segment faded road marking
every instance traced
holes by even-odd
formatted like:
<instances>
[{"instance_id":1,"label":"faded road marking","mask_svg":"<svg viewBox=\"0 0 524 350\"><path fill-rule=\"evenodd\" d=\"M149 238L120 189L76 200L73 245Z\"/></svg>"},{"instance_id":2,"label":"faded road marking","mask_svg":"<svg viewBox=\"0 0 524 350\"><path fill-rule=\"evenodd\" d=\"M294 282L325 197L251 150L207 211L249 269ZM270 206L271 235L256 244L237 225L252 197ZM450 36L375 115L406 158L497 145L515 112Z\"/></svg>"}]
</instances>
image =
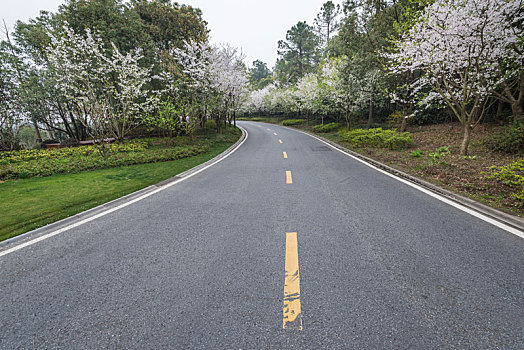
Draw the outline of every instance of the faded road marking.
<instances>
[{"instance_id":1,"label":"faded road marking","mask_svg":"<svg viewBox=\"0 0 524 350\"><path fill-rule=\"evenodd\" d=\"M283 309L283 328L286 329L302 330L302 322L300 296L300 283L299 270L298 253L297 232L286 232L285 272L284 300Z\"/></svg>"}]
</instances>

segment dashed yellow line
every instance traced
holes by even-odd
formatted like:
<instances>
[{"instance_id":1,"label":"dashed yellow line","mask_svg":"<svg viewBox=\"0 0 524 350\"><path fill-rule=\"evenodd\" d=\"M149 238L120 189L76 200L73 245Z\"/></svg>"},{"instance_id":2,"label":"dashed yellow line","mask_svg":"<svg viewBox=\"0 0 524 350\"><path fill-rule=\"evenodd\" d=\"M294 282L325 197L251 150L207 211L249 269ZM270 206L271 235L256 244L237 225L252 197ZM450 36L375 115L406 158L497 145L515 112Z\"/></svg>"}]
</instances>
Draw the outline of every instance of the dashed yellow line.
<instances>
[{"instance_id":1,"label":"dashed yellow line","mask_svg":"<svg viewBox=\"0 0 524 350\"><path fill-rule=\"evenodd\" d=\"M286 171L286 184L292 184L292 176L291 171Z\"/></svg>"},{"instance_id":2,"label":"dashed yellow line","mask_svg":"<svg viewBox=\"0 0 524 350\"><path fill-rule=\"evenodd\" d=\"M283 311L283 328L286 329L302 330L302 322L300 296L300 283L299 272L298 251L297 232L286 232L285 272L284 300Z\"/></svg>"},{"instance_id":3,"label":"dashed yellow line","mask_svg":"<svg viewBox=\"0 0 524 350\"><path fill-rule=\"evenodd\" d=\"M274 133L275 137L277 134L275 131Z\"/></svg>"},{"instance_id":4,"label":"dashed yellow line","mask_svg":"<svg viewBox=\"0 0 524 350\"><path fill-rule=\"evenodd\" d=\"M283 155L283 156L286 160L288 158L287 154L284 150Z\"/></svg>"},{"instance_id":5,"label":"dashed yellow line","mask_svg":"<svg viewBox=\"0 0 524 350\"><path fill-rule=\"evenodd\" d=\"M281 139L278 140L281 145L283 143Z\"/></svg>"}]
</instances>

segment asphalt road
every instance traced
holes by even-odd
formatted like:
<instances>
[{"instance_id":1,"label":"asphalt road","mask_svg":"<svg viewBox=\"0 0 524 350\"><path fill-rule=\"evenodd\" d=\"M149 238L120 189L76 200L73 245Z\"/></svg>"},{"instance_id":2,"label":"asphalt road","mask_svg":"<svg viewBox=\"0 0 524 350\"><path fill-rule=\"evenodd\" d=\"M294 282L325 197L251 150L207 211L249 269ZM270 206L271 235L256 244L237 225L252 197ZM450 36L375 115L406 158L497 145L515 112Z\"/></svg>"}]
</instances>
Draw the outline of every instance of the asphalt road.
<instances>
[{"instance_id":1,"label":"asphalt road","mask_svg":"<svg viewBox=\"0 0 524 350\"><path fill-rule=\"evenodd\" d=\"M219 163L185 181L110 214L0 258L0 349L411 349L524 349L524 240L442 202L354 160L301 133L273 125L242 122L250 136L238 150Z\"/></svg>"}]
</instances>

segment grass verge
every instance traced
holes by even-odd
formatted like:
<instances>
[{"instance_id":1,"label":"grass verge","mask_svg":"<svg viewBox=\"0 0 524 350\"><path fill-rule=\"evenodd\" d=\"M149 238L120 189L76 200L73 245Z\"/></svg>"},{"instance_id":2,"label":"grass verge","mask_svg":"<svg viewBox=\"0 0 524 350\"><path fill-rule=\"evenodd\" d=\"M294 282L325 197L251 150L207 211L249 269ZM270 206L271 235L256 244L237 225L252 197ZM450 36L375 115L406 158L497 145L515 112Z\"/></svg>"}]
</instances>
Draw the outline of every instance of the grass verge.
<instances>
[{"instance_id":1,"label":"grass verge","mask_svg":"<svg viewBox=\"0 0 524 350\"><path fill-rule=\"evenodd\" d=\"M113 168L76 173L16 180L9 180L0 184L0 241L7 239L84 211L112 200L167 179L211 159L221 153L237 141L240 135L240 130L234 133L213 136L207 140L209 147L209 151L198 155L173 161L124 166Z\"/></svg>"}]
</instances>

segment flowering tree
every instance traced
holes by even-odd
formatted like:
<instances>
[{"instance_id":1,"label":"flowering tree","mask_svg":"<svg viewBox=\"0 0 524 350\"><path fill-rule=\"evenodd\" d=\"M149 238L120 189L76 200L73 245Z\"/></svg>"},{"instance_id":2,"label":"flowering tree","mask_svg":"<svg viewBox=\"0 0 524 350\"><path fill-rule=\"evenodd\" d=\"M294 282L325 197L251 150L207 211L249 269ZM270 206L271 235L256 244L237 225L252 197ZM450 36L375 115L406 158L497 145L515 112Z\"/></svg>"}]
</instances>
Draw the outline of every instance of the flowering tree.
<instances>
[{"instance_id":1,"label":"flowering tree","mask_svg":"<svg viewBox=\"0 0 524 350\"><path fill-rule=\"evenodd\" d=\"M149 96L144 87L150 80L150 69L141 67L138 62L142 57L138 50L123 54L118 50L114 44L107 46L98 35L93 33L87 28L85 36L75 33L70 27L64 26L64 36L55 36L50 33L51 43L48 54L51 67L55 74L59 90L75 105L74 109L80 120L86 127L93 138L97 141L104 157L107 150L107 138L113 136L121 142L132 127L136 125L141 114L147 112L156 100L154 96Z\"/></svg>"},{"instance_id":2,"label":"flowering tree","mask_svg":"<svg viewBox=\"0 0 524 350\"><path fill-rule=\"evenodd\" d=\"M344 57L331 59L325 62L322 68L322 72L323 80L327 85L331 87L332 97L339 110L343 113L346 123L347 130L351 128L350 121L350 113L354 111L357 107L358 98L360 93L360 82L347 66L347 58Z\"/></svg>"},{"instance_id":3,"label":"flowering tree","mask_svg":"<svg viewBox=\"0 0 524 350\"><path fill-rule=\"evenodd\" d=\"M245 102L243 108L246 111L252 113L258 113L259 115L264 112L267 111L265 98L271 93L271 91L275 89L273 85L268 85L261 89L252 91L250 92L249 96Z\"/></svg>"},{"instance_id":4,"label":"flowering tree","mask_svg":"<svg viewBox=\"0 0 524 350\"><path fill-rule=\"evenodd\" d=\"M206 42L202 43L192 41L187 42L184 49L175 49L174 57L184 75L183 84L187 89L186 93L191 97L187 100L192 104L190 109L194 114L199 113L206 119L209 112L215 120L220 133L222 122L230 119L241 106L248 93L247 87L249 82L242 61L242 57L237 54L237 49L227 46L220 48L210 45Z\"/></svg>"},{"instance_id":5,"label":"flowering tree","mask_svg":"<svg viewBox=\"0 0 524 350\"><path fill-rule=\"evenodd\" d=\"M517 25L524 20L523 0L439 0L428 6L422 13L420 19L397 44L397 52L388 56L391 60L391 71L397 74L408 72L420 72L424 73L411 86L413 93L420 95L424 88L429 87L430 92L424 95L421 102L428 104L433 102L444 103L450 107L465 130L460 152L463 156L467 153L471 132L481 120L486 110L486 101L507 78L501 74L509 62L522 62L523 54L513 48L523 38L522 26Z\"/></svg>"},{"instance_id":6,"label":"flowering tree","mask_svg":"<svg viewBox=\"0 0 524 350\"><path fill-rule=\"evenodd\" d=\"M17 107L18 94L17 93L19 83L13 61L15 59L7 49L7 43L0 41L0 150L13 150L19 147L18 136L18 127L22 122L20 111Z\"/></svg>"},{"instance_id":7,"label":"flowering tree","mask_svg":"<svg viewBox=\"0 0 524 350\"><path fill-rule=\"evenodd\" d=\"M306 113L306 118L309 126L309 120L310 116L315 114L319 111L321 103L319 85L318 79L317 75L312 74L308 74L297 82L296 91L295 93L297 97L298 109Z\"/></svg>"}]
</instances>

